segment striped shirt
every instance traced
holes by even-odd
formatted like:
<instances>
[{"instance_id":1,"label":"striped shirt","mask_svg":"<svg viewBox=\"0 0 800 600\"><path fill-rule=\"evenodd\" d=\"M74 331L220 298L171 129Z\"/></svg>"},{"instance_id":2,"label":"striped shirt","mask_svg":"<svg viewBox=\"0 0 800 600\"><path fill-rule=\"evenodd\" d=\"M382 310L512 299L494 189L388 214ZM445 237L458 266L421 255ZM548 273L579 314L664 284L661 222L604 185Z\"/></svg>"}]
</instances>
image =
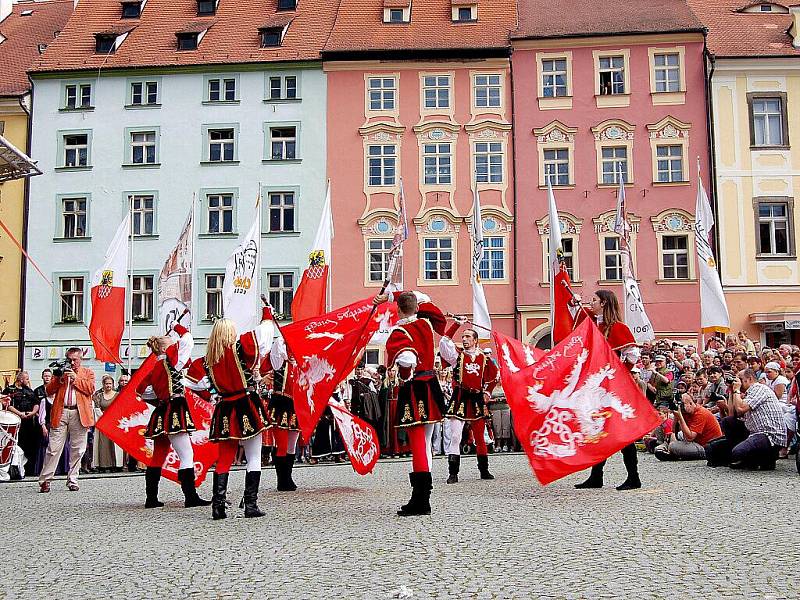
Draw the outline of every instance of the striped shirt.
<instances>
[{"instance_id":1,"label":"striped shirt","mask_svg":"<svg viewBox=\"0 0 800 600\"><path fill-rule=\"evenodd\" d=\"M745 426L751 434L763 433L767 436L773 446L782 447L786 446L787 440L787 433L783 415L783 409L774 392L766 384L754 383L748 389L742 400L748 404L750 410L745 413L743 418Z\"/></svg>"}]
</instances>

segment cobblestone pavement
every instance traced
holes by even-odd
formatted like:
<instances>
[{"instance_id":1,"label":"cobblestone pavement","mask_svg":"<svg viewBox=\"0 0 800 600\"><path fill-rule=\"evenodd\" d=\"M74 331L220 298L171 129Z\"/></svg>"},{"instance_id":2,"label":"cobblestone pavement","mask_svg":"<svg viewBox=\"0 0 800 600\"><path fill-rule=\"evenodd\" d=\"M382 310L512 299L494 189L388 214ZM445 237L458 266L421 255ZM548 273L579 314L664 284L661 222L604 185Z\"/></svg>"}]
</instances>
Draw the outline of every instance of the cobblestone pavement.
<instances>
[{"instance_id":1,"label":"cobblestone pavement","mask_svg":"<svg viewBox=\"0 0 800 600\"><path fill-rule=\"evenodd\" d=\"M435 460L432 516L400 519L394 510L408 498L407 461L381 462L373 476L359 477L346 465L295 467L297 494L274 492L274 471L265 468L259 504L269 515L261 519L243 519L238 508L231 509L227 521L213 522L208 509L183 509L178 486L162 483L163 509L144 510L142 476L82 478L79 493L67 492L63 479L55 481L50 495L37 494L33 481L0 486L0 522L5 523L0 550L0 597L45 599L302 598L635 598L756 598L777 600L799 597L796 505L800 492L800 480L792 461L782 461L774 473L750 473L708 468L702 463L661 463L640 454L644 490L617 493L612 486L625 478L620 456L611 459L603 490L574 491L582 473L543 488L535 481L522 454L489 457L495 481L479 481L473 455L463 459L460 484L445 485L446 461ZM237 505L243 488L244 472L231 473L231 496ZM210 496L210 483L204 483L200 494Z\"/></svg>"}]
</instances>

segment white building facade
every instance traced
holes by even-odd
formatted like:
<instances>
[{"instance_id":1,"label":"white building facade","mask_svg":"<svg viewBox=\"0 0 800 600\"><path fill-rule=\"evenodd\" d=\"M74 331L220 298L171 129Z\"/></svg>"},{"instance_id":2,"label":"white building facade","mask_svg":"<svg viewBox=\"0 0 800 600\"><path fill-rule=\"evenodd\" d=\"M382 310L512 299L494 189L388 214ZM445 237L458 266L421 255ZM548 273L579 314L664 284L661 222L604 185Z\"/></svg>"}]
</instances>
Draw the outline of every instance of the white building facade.
<instances>
[{"instance_id":1,"label":"white building facade","mask_svg":"<svg viewBox=\"0 0 800 600\"><path fill-rule=\"evenodd\" d=\"M126 211L132 210L133 227L132 258L132 360L134 368L147 355L146 338L164 333L157 328L158 274L174 246L195 201L193 324L197 355L202 352L213 318L222 314L221 292L226 259L256 218L261 219L262 253L260 285L278 311L289 315L289 305L308 256L324 201L326 182L326 81L319 62L296 62L53 73L34 75L32 154L45 174L31 180L28 252L51 281L55 290L29 265L27 282L25 367L35 375L72 345L88 348L85 364L99 373L114 366L96 362L88 338L91 279ZM127 329L121 354L127 355ZM259 193L263 199L259 211L255 208Z\"/></svg>"}]
</instances>

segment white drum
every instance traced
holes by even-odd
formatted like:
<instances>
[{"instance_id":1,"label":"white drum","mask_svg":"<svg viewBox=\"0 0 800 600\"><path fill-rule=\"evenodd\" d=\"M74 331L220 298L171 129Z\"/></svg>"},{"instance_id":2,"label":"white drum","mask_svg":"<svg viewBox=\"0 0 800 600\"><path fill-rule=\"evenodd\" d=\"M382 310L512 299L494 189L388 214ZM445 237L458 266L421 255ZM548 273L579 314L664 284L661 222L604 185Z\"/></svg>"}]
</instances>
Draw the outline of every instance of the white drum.
<instances>
[{"instance_id":1,"label":"white drum","mask_svg":"<svg viewBox=\"0 0 800 600\"><path fill-rule=\"evenodd\" d=\"M14 450L17 444L19 431L21 423L20 417L8 411L0 410L0 466L10 464Z\"/></svg>"}]
</instances>

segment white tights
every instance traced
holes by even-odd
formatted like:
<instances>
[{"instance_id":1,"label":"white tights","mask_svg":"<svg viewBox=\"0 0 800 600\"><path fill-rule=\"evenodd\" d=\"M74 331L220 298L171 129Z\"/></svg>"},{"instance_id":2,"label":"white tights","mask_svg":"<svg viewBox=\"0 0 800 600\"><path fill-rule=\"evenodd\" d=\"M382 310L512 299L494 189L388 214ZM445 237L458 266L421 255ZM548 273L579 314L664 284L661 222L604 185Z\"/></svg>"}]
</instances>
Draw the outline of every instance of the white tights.
<instances>
[{"instance_id":1,"label":"white tights","mask_svg":"<svg viewBox=\"0 0 800 600\"><path fill-rule=\"evenodd\" d=\"M259 432L259 434L241 441L245 454L247 462L246 467L247 472L261 471L261 458L262 436Z\"/></svg>"},{"instance_id":2,"label":"white tights","mask_svg":"<svg viewBox=\"0 0 800 600\"><path fill-rule=\"evenodd\" d=\"M450 437L448 441L449 442L445 450L447 455L460 455L460 447L464 425L464 421L454 418L450 418L446 420L445 426L450 428Z\"/></svg>"},{"instance_id":3,"label":"white tights","mask_svg":"<svg viewBox=\"0 0 800 600\"><path fill-rule=\"evenodd\" d=\"M189 434L185 432L174 434L168 436L171 445L178 456L180 463L179 469L185 469L189 468L194 469L193 451Z\"/></svg>"}]
</instances>

